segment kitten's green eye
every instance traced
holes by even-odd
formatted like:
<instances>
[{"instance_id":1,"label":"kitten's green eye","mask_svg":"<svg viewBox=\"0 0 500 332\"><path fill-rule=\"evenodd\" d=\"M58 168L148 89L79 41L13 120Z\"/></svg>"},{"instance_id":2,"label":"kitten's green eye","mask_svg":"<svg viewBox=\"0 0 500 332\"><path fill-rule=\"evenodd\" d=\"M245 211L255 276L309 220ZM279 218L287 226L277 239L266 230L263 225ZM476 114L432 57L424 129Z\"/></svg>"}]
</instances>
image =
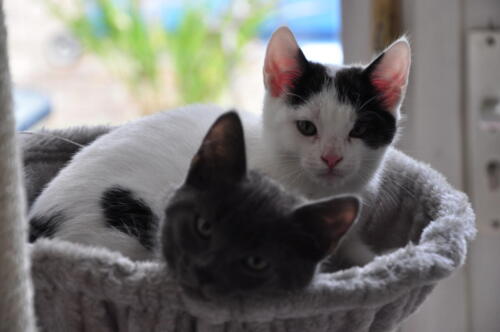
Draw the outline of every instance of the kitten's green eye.
<instances>
[{"instance_id":1,"label":"kitten's green eye","mask_svg":"<svg viewBox=\"0 0 500 332\"><path fill-rule=\"evenodd\" d=\"M207 221L203 218L201 217L197 217L196 222L196 228L201 237L205 238L209 238L211 236L212 232L212 227L211 223Z\"/></svg>"},{"instance_id":2,"label":"kitten's green eye","mask_svg":"<svg viewBox=\"0 0 500 332\"><path fill-rule=\"evenodd\" d=\"M244 264L249 268L256 271L262 271L268 268L270 266L269 265L268 261L261 257L257 256L250 256L244 259Z\"/></svg>"},{"instance_id":3,"label":"kitten's green eye","mask_svg":"<svg viewBox=\"0 0 500 332\"><path fill-rule=\"evenodd\" d=\"M367 132L368 128L366 124L355 124L354 128L350 131L349 136L355 138L360 138Z\"/></svg>"},{"instance_id":4,"label":"kitten's green eye","mask_svg":"<svg viewBox=\"0 0 500 332\"><path fill-rule=\"evenodd\" d=\"M296 122L296 124L297 128L302 135L307 136L312 136L316 134L317 132L317 130L315 126L311 121L304 120L300 120Z\"/></svg>"}]
</instances>

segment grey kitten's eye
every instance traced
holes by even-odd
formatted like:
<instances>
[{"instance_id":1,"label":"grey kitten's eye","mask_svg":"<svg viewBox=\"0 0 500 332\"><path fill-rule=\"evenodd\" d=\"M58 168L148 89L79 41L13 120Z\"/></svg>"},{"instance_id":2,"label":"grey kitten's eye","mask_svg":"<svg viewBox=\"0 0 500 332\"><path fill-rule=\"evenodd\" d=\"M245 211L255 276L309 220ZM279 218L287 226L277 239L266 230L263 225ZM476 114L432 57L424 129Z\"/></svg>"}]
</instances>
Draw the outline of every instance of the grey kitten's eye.
<instances>
[{"instance_id":1,"label":"grey kitten's eye","mask_svg":"<svg viewBox=\"0 0 500 332\"><path fill-rule=\"evenodd\" d=\"M249 268L256 271L262 271L268 268L270 266L269 265L268 261L261 257L257 256L250 256L244 259L244 264Z\"/></svg>"},{"instance_id":2,"label":"grey kitten's eye","mask_svg":"<svg viewBox=\"0 0 500 332\"><path fill-rule=\"evenodd\" d=\"M198 231L199 235L203 237L203 238L207 238L211 236L212 231L212 227L211 223L207 221L203 218L198 216L196 220L196 230Z\"/></svg>"},{"instance_id":3,"label":"grey kitten's eye","mask_svg":"<svg viewBox=\"0 0 500 332\"><path fill-rule=\"evenodd\" d=\"M356 124L352 130L350 131L349 136L355 138L360 138L366 133L368 128L366 124Z\"/></svg>"},{"instance_id":4,"label":"grey kitten's eye","mask_svg":"<svg viewBox=\"0 0 500 332\"><path fill-rule=\"evenodd\" d=\"M302 135L307 136L312 136L316 134L317 132L316 126L310 121L304 120L298 120L300 121L296 121L296 124L297 128Z\"/></svg>"}]
</instances>

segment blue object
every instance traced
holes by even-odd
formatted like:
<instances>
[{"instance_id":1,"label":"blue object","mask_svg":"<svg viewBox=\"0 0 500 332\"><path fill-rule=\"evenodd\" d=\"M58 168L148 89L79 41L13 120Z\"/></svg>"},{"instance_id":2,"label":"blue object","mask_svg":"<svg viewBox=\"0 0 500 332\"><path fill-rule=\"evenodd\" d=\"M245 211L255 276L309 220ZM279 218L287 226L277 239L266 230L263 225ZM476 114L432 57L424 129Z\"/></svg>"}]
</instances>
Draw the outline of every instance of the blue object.
<instances>
[{"instance_id":1,"label":"blue object","mask_svg":"<svg viewBox=\"0 0 500 332\"><path fill-rule=\"evenodd\" d=\"M261 26L259 35L263 39L267 40L275 29L283 24L289 26L299 40L304 41L340 42L341 22L341 7L340 0L278 0L275 8L268 19ZM183 0L177 0L163 1L157 0L141 3L141 10L146 20L159 20L167 30L174 30L179 24L187 6L195 4L195 1ZM107 33L103 18L103 14L97 5L96 0L86 0L86 6L87 14L90 18L97 36L102 36ZM207 15L217 17L225 7L230 5L232 0L210 0L202 3L207 7ZM114 5L121 9L128 9L131 0L113 0Z\"/></svg>"},{"instance_id":2,"label":"blue object","mask_svg":"<svg viewBox=\"0 0 500 332\"><path fill-rule=\"evenodd\" d=\"M287 25L291 29L298 40L307 41L340 42L341 28L341 7L340 0L280 0L270 18L265 21L260 30L260 36L264 39L268 39L276 28L283 25Z\"/></svg>"},{"instance_id":3,"label":"blue object","mask_svg":"<svg viewBox=\"0 0 500 332\"><path fill-rule=\"evenodd\" d=\"M16 130L27 130L51 113L51 106L48 98L39 93L31 90L19 89L14 89L13 94L14 106L14 110L16 122Z\"/></svg>"}]
</instances>

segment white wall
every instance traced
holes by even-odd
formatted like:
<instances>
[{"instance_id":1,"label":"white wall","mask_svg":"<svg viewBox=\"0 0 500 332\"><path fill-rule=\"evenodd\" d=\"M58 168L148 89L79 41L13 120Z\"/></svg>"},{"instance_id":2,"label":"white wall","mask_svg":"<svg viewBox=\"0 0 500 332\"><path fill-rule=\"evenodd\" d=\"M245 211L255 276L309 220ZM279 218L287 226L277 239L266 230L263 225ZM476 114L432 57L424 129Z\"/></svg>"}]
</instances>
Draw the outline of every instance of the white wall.
<instances>
[{"instance_id":1,"label":"white wall","mask_svg":"<svg viewBox=\"0 0 500 332\"><path fill-rule=\"evenodd\" d=\"M471 248L468 267L469 278L470 330L476 332L500 332L500 230L490 227L491 220L483 220L490 215L493 207L484 202L491 201L491 192L482 192L481 204L478 204L479 196L471 196L472 200L477 209L479 233ZM500 26L500 0L464 0L464 16L463 32L465 41L469 31L493 27L499 32ZM471 179L472 172L476 172L474 183L466 182L469 192L480 194L477 189L481 187L479 181L485 170L483 166L473 170L470 166L466 171L466 179ZM464 95L471 98L464 104L469 106L472 99L477 100L483 96L472 96L472 90L480 90L479 86L485 84L476 84L472 89L473 79L464 85ZM466 158L473 158L472 149L475 157L487 151L484 147L475 144L480 141L475 139L471 142L470 153L466 153ZM478 128L477 124L467 124L470 132ZM476 73L477 80L483 82L481 74ZM500 70L500 65L490 69L497 71L496 76ZM471 106L467 111L472 112L478 111ZM465 64L471 63L472 59L466 59ZM500 146L500 140L496 141L496 146ZM483 67L475 64L475 68ZM492 88L498 90L500 86ZM464 70L469 69L465 65ZM499 147L497 157L500 153ZM476 164L472 162L468 165ZM500 219L500 215L495 216Z\"/></svg>"}]
</instances>

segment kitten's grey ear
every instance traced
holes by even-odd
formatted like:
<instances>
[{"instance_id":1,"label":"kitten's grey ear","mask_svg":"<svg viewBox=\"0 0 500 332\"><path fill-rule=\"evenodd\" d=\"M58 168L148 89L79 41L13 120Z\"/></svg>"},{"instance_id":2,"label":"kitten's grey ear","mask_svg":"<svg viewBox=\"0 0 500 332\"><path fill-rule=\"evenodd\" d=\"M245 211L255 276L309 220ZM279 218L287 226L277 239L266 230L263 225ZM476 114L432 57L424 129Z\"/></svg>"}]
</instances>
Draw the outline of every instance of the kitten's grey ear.
<instances>
[{"instance_id":1,"label":"kitten's grey ear","mask_svg":"<svg viewBox=\"0 0 500 332\"><path fill-rule=\"evenodd\" d=\"M369 77L370 81L377 91L381 96L383 105L391 112L398 112L398 107L404 96L407 86L411 61L411 49L408 41L404 36L393 43L372 62L365 70Z\"/></svg>"},{"instance_id":2,"label":"kitten's grey ear","mask_svg":"<svg viewBox=\"0 0 500 332\"><path fill-rule=\"evenodd\" d=\"M293 81L302 74L302 66L304 61L307 61L304 56L291 30L284 26L277 29L273 34L269 42L267 47L263 71L265 88L270 92L273 97L279 97L283 92L287 90L293 85Z\"/></svg>"},{"instance_id":3,"label":"kitten's grey ear","mask_svg":"<svg viewBox=\"0 0 500 332\"><path fill-rule=\"evenodd\" d=\"M350 228L358 216L360 208L360 200L353 196L340 197L332 198L312 203L299 207L294 213L295 221L299 223L304 231L313 239L319 251L319 256L323 258L332 253L336 248L340 240Z\"/></svg>"},{"instance_id":4,"label":"kitten's grey ear","mask_svg":"<svg viewBox=\"0 0 500 332\"><path fill-rule=\"evenodd\" d=\"M211 127L202 142L201 146L198 151L192 159L186 183L200 187L211 185L222 182L236 182L242 179L246 173L246 162L244 136L241 121L236 112L230 111L220 116Z\"/></svg>"}]
</instances>

